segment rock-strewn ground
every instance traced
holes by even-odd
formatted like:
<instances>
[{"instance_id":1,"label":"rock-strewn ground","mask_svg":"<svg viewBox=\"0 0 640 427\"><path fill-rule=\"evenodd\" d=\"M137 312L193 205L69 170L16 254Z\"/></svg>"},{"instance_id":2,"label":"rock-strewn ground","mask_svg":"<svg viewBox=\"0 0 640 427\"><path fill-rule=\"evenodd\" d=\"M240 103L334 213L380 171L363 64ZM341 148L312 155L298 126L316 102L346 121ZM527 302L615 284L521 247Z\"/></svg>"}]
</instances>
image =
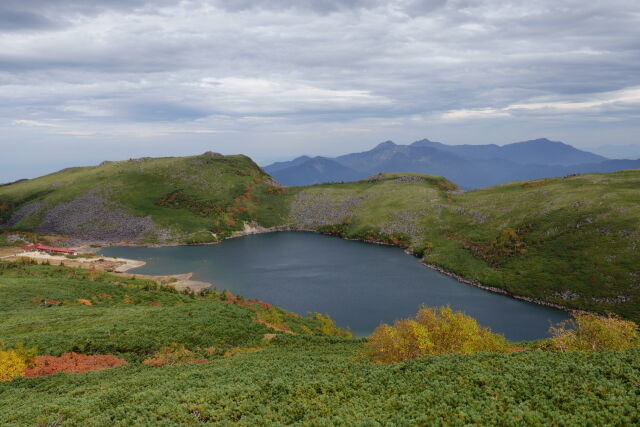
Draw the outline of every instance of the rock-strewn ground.
<instances>
[{"instance_id":1,"label":"rock-strewn ground","mask_svg":"<svg viewBox=\"0 0 640 427\"><path fill-rule=\"evenodd\" d=\"M19 209L14 213L6 224L0 226L8 227L12 227L18 224L24 220L32 216L39 214L46 205L42 202L34 202L24 206Z\"/></svg>"},{"instance_id":2,"label":"rock-strewn ground","mask_svg":"<svg viewBox=\"0 0 640 427\"><path fill-rule=\"evenodd\" d=\"M420 218L427 214L427 210L421 210L417 211L401 211L382 225L380 229L381 233L388 235L392 235L398 233L407 235L416 240L424 233L425 229L419 223Z\"/></svg>"},{"instance_id":3,"label":"rock-strewn ground","mask_svg":"<svg viewBox=\"0 0 640 427\"><path fill-rule=\"evenodd\" d=\"M89 192L76 198L69 202L59 204L52 208L45 211L41 222L36 231L43 233L57 234L94 241L110 241L137 240L152 236L167 236L167 232L158 228L154 223L150 216L142 217L136 216L128 212L120 205L101 196L94 192Z\"/></svg>"},{"instance_id":4,"label":"rock-strewn ground","mask_svg":"<svg viewBox=\"0 0 640 427\"><path fill-rule=\"evenodd\" d=\"M362 203L363 199L356 197L351 197L340 201L336 201L326 196L316 193L311 194L303 193L299 193L296 197L291 206L290 215L293 221L293 225L298 228L305 229L312 229L320 226L338 224L348 218L352 217L355 209Z\"/></svg>"}]
</instances>

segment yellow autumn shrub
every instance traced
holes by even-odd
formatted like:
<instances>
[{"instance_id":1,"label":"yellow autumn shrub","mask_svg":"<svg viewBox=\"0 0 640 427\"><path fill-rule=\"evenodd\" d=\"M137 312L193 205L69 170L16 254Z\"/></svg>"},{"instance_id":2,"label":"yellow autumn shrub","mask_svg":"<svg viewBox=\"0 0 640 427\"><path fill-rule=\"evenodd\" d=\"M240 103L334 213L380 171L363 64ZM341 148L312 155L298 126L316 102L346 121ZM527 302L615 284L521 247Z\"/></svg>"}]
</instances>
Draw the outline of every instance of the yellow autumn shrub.
<instances>
[{"instance_id":1,"label":"yellow autumn shrub","mask_svg":"<svg viewBox=\"0 0 640 427\"><path fill-rule=\"evenodd\" d=\"M330 336L334 336L348 338L353 338L353 335L350 330L338 327L328 314L323 315L320 313L314 313L312 318L320 323L317 328L322 334Z\"/></svg>"},{"instance_id":2,"label":"yellow autumn shrub","mask_svg":"<svg viewBox=\"0 0 640 427\"><path fill-rule=\"evenodd\" d=\"M5 351L0 350L0 382L7 382L18 376L23 376L27 368L27 364L23 358L14 350L10 349Z\"/></svg>"},{"instance_id":3,"label":"yellow autumn shrub","mask_svg":"<svg viewBox=\"0 0 640 427\"><path fill-rule=\"evenodd\" d=\"M469 354L481 351L504 352L508 351L508 344L505 338L501 335L493 333L487 328L481 327L475 319L460 312L454 312L450 307L437 307L435 308L422 308L414 319L407 319L396 321L393 326L384 324L375 329L368 339L367 352L370 360L375 363L394 363L419 357L425 355L439 355L452 353Z\"/></svg>"},{"instance_id":4,"label":"yellow autumn shrub","mask_svg":"<svg viewBox=\"0 0 640 427\"><path fill-rule=\"evenodd\" d=\"M550 341L552 349L560 351L586 351L623 350L640 345L640 340L638 336L638 325L631 321L623 320L614 316L603 317L593 314L574 314L573 319L558 324L549 328L552 335Z\"/></svg>"}]
</instances>

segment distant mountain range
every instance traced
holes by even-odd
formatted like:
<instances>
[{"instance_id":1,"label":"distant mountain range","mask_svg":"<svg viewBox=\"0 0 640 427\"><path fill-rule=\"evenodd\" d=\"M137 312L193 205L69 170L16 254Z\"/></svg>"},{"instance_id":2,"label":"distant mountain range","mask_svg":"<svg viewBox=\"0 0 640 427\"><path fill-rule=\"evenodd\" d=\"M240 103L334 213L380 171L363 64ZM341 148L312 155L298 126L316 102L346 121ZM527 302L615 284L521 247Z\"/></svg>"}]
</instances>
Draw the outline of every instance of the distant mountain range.
<instances>
[{"instance_id":1,"label":"distant mountain range","mask_svg":"<svg viewBox=\"0 0 640 427\"><path fill-rule=\"evenodd\" d=\"M590 148L591 152L604 156L610 159L619 159L640 158L640 144L612 145L608 144Z\"/></svg>"},{"instance_id":2,"label":"distant mountain range","mask_svg":"<svg viewBox=\"0 0 640 427\"><path fill-rule=\"evenodd\" d=\"M425 139L406 145L399 145L391 141L381 143L371 150L339 156L334 158L301 156L291 161L275 163L262 168L283 185L292 186L310 185L326 182L336 182L362 179L380 172L410 172L425 173L444 176L467 190L509 182L581 173L610 172L626 169L640 168L640 160L611 160L596 154L577 149L567 144L542 138L499 146L494 144L486 145L449 145Z\"/></svg>"}]
</instances>

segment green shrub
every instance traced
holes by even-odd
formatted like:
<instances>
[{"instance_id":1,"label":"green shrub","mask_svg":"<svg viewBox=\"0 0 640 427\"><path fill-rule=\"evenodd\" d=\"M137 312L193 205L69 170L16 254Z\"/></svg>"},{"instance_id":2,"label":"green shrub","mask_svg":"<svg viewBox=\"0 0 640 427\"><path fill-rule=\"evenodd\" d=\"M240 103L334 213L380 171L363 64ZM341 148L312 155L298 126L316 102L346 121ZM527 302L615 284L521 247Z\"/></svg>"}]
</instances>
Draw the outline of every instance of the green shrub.
<instances>
[{"instance_id":1,"label":"green shrub","mask_svg":"<svg viewBox=\"0 0 640 427\"><path fill-rule=\"evenodd\" d=\"M506 339L501 335L493 333L487 328L481 327L475 319L460 312L454 312L450 307L438 307L436 308L422 308L418 313L415 319L407 319L396 321L393 326L384 324L376 328L368 340L367 347L367 353L370 360L375 363L394 363L419 357L425 355L439 355L453 353L470 354L482 351L501 352L506 352L508 348Z\"/></svg>"},{"instance_id":2,"label":"green shrub","mask_svg":"<svg viewBox=\"0 0 640 427\"><path fill-rule=\"evenodd\" d=\"M551 327L550 331L553 336L550 340L552 349L560 351L586 351L623 350L640 345L638 334L638 325L631 321L623 320L614 316L603 317L593 314L574 314L574 318Z\"/></svg>"}]
</instances>

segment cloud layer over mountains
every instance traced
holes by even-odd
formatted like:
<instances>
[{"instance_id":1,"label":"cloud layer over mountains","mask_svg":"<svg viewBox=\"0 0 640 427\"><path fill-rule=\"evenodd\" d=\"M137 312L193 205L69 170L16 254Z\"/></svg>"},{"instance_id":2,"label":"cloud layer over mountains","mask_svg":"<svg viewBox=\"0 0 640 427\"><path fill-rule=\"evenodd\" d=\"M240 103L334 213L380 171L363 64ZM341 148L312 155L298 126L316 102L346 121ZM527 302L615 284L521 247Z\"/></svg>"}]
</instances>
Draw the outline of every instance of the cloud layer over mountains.
<instances>
[{"instance_id":1,"label":"cloud layer over mountains","mask_svg":"<svg viewBox=\"0 0 640 427\"><path fill-rule=\"evenodd\" d=\"M185 154L212 149L228 153L243 152L265 161L303 153L332 154L363 149L376 139L415 140L426 136L461 143L499 143L542 136L565 140L579 146L637 143L640 118L640 3L628 0L582 2L541 0L526 1L410 0L270 0L182 0L34 0L30 1L2 0L0 10L0 149L11 149L13 161L0 160L1 181L39 171L45 165L64 165L140 155ZM12 167L29 159L33 171Z\"/></svg>"}]
</instances>

